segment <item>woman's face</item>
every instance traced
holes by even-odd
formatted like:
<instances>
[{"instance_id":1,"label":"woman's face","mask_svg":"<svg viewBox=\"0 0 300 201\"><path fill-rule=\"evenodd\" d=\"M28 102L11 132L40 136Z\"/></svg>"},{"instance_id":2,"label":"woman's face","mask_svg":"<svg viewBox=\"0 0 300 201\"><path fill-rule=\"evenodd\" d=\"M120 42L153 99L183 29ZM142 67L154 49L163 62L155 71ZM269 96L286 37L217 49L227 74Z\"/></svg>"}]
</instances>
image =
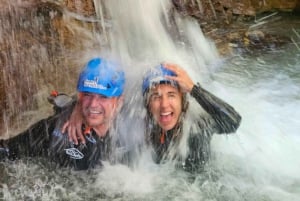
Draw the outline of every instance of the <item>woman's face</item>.
<instances>
[{"instance_id":1,"label":"woman's face","mask_svg":"<svg viewBox=\"0 0 300 201\"><path fill-rule=\"evenodd\" d=\"M148 108L154 118L154 119L163 130L166 131L170 130L175 127L179 119L180 115L182 111L182 99L183 95L178 89L178 88L173 86L169 84L159 84L151 89L150 92L150 98Z\"/></svg>"}]
</instances>

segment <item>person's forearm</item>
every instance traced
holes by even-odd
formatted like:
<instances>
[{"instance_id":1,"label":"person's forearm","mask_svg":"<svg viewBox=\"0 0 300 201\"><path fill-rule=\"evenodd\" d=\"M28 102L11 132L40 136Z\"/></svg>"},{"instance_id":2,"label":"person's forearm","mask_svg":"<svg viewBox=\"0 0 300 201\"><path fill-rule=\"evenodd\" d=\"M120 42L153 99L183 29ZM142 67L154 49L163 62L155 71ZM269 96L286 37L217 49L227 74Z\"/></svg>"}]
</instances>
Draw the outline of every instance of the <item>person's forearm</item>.
<instances>
[{"instance_id":1,"label":"person's forearm","mask_svg":"<svg viewBox=\"0 0 300 201\"><path fill-rule=\"evenodd\" d=\"M3 150L1 151L6 151L6 157L12 160L25 156L40 156L44 154L46 154L49 144L50 137L49 135L51 131L52 127L51 129L49 124L52 120L50 117L49 119L45 119L41 120L33 125L29 128L16 136L6 140L3 140L1 144L2 144Z\"/></svg>"},{"instance_id":2,"label":"person's forearm","mask_svg":"<svg viewBox=\"0 0 300 201\"><path fill-rule=\"evenodd\" d=\"M191 94L203 108L206 112L210 114L215 121L217 125L218 129L217 132L220 133L228 133L235 132L238 127L239 127L241 119L241 116L236 112L234 108L222 100L201 87L198 83L197 85L194 85L190 94Z\"/></svg>"}]
</instances>

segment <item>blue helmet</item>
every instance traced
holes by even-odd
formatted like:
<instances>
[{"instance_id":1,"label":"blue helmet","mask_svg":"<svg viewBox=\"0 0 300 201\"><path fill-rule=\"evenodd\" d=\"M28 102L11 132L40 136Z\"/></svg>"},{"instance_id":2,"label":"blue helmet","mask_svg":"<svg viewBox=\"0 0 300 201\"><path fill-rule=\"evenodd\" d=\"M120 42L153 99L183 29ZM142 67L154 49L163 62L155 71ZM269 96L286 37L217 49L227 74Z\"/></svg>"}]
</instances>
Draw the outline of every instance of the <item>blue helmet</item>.
<instances>
[{"instance_id":1,"label":"blue helmet","mask_svg":"<svg viewBox=\"0 0 300 201\"><path fill-rule=\"evenodd\" d=\"M77 85L77 90L80 92L89 92L103 95L109 97L117 97L122 95L124 87L125 82L125 78L124 73L120 67L117 64L102 58L94 58L89 61L81 73L80 73Z\"/></svg>"},{"instance_id":2,"label":"blue helmet","mask_svg":"<svg viewBox=\"0 0 300 201\"><path fill-rule=\"evenodd\" d=\"M178 83L176 81L168 79L164 76L177 76L174 72L164 67L163 64L161 64L157 66L153 68L152 68L146 72L143 79L142 90L143 96L147 90L151 87L156 84L163 84L168 83L166 84L171 84L178 87Z\"/></svg>"}]
</instances>

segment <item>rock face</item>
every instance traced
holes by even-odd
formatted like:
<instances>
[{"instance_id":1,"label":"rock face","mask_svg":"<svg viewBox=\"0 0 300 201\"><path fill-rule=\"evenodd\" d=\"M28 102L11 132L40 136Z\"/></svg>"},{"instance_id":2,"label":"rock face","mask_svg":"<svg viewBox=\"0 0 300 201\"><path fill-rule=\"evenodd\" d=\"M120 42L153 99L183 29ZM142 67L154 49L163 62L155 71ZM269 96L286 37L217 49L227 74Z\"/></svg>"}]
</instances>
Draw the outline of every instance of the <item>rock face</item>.
<instances>
[{"instance_id":1,"label":"rock face","mask_svg":"<svg viewBox=\"0 0 300 201\"><path fill-rule=\"evenodd\" d=\"M195 17L201 20L224 20L228 23L235 19L234 17L239 16L254 16L263 12L270 11L290 11L297 10L300 0L237 0L205 0L207 1L199 0L172 0L175 6L182 14L186 15L190 15Z\"/></svg>"},{"instance_id":2,"label":"rock face","mask_svg":"<svg viewBox=\"0 0 300 201\"><path fill-rule=\"evenodd\" d=\"M0 84L0 110L2 115L0 117L0 135L7 135L11 129L15 130L22 129L29 121L39 117L33 111L41 105L50 91L57 88L61 89L67 92L70 91L70 85L74 87L74 81L77 77L77 73L72 66L72 44L76 44L80 48L80 41L77 40L76 32L68 28L68 23L63 21L62 14L63 7L53 3L44 3L38 0L29 0L27 1L1 1L0 6L0 17L1 21L0 28L0 63L1 67ZM28 113L24 113L24 111L32 111ZM67 58L69 54L71 58Z\"/></svg>"},{"instance_id":3,"label":"rock face","mask_svg":"<svg viewBox=\"0 0 300 201\"><path fill-rule=\"evenodd\" d=\"M0 109L1 113L0 120L0 139L4 135L11 135L12 130L23 129L34 117L39 118L33 111L39 107L39 114L49 92L53 89L59 89L67 93L73 92L78 73L76 69L81 69L77 65L81 64L80 52L95 48L99 48L90 34L82 31L86 29L94 30L101 29L96 23L89 19L95 16L94 0L64 0L56 1L50 0L46 1L34 0L2 0L0 4L0 66ZM227 30L235 28L230 24L241 17L252 16L262 12L273 10L289 11L300 8L300 0L184 0L172 0L174 7L183 15L192 16L199 20L205 34L211 37L225 54L228 50L222 46L225 37L218 37L220 32L212 30L225 30L227 39L232 45L247 44L247 37L251 40L256 33L246 33L246 29L233 33ZM65 17L63 12L71 12L73 17ZM259 33L260 39L268 38L263 33ZM243 41L236 41L242 37ZM105 0L98 0L99 3Z\"/></svg>"},{"instance_id":4,"label":"rock face","mask_svg":"<svg viewBox=\"0 0 300 201\"><path fill-rule=\"evenodd\" d=\"M70 11L76 13L78 13L85 16L91 16L95 15L95 9L94 4L92 0L81 1L71 0L65 0L63 3L64 6Z\"/></svg>"}]
</instances>

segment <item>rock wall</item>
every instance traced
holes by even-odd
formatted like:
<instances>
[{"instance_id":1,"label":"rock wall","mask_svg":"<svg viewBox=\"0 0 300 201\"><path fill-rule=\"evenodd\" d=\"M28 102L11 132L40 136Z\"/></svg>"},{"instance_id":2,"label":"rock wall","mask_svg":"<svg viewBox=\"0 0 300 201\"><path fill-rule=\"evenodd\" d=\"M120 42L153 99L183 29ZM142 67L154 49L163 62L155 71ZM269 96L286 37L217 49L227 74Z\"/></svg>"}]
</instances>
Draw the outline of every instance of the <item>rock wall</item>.
<instances>
[{"instance_id":1,"label":"rock wall","mask_svg":"<svg viewBox=\"0 0 300 201\"><path fill-rule=\"evenodd\" d=\"M75 60L77 57L78 48L84 47L84 34L77 35L78 31L72 29L72 23L78 23L76 20L66 19L63 16L64 7L56 3L44 2L38 0L14 1L9 0L0 2L0 63L0 111L2 115L0 117L0 136L10 135L11 130L19 130L27 127L29 123L43 117L43 112L50 112L48 107L43 111L42 107L44 106L48 95L53 89L59 89L65 92L71 92L71 86L74 86L78 74Z\"/></svg>"},{"instance_id":2,"label":"rock wall","mask_svg":"<svg viewBox=\"0 0 300 201\"><path fill-rule=\"evenodd\" d=\"M171 0L175 6L182 14L187 15L193 16L198 19L206 21L215 20L225 20L225 22L229 23L237 19L237 17L244 16L254 16L263 12L278 11L287 12L296 11L300 3L300 0Z\"/></svg>"}]
</instances>

